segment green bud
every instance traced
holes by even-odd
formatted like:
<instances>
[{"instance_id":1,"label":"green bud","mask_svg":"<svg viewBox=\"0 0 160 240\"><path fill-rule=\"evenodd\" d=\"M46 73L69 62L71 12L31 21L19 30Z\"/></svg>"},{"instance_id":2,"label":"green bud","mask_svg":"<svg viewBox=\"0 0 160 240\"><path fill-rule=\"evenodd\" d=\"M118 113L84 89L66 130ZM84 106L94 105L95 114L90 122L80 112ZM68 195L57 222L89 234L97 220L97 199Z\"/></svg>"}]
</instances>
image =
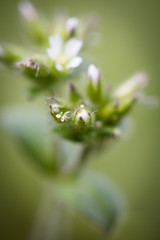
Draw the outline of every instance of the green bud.
<instances>
[{"instance_id":1,"label":"green bud","mask_svg":"<svg viewBox=\"0 0 160 240\"><path fill-rule=\"evenodd\" d=\"M121 120L124 115L131 109L138 98L138 95L135 96L131 98L125 98L125 99L112 102L102 109L98 115L99 115L99 118L105 122L112 123L116 123Z\"/></svg>"},{"instance_id":2,"label":"green bud","mask_svg":"<svg viewBox=\"0 0 160 240\"><path fill-rule=\"evenodd\" d=\"M93 113L89 112L85 107L84 105L81 105L80 108L75 111L73 115L73 121L76 127L80 129L87 129L91 127L92 127L94 118Z\"/></svg>"},{"instance_id":3,"label":"green bud","mask_svg":"<svg viewBox=\"0 0 160 240\"><path fill-rule=\"evenodd\" d=\"M19 12L22 17L27 25L29 31L34 40L36 40L37 43L47 43L48 35L46 29L47 29L46 24L46 23L41 15L40 17L38 13L36 10L36 9L32 3L28 1L27 1L19 4L18 9Z\"/></svg>"},{"instance_id":4,"label":"green bud","mask_svg":"<svg viewBox=\"0 0 160 240\"><path fill-rule=\"evenodd\" d=\"M68 34L69 37L73 37L75 35L79 22L78 18L74 17L70 18L69 17L66 21L66 30Z\"/></svg>"},{"instance_id":5,"label":"green bud","mask_svg":"<svg viewBox=\"0 0 160 240\"><path fill-rule=\"evenodd\" d=\"M81 100L81 97L76 88L74 84L72 83L70 83L70 98L71 102L76 103L80 100Z\"/></svg>"},{"instance_id":6,"label":"green bud","mask_svg":"<svg viewBox=\"0 0 160 240\"><path fill-rule=\"evenodd\" d=\"M117 107L119 103L120 102L112 102L108 104L98 113L99 119L100 119L105 122L107 122L110 118L111 120L111 117L115 114Z\"/></svg>"},{"instance_id":7,"label":"green bud","mask_svg":"<svg viewBox=\"0 0 160 240\"><path fill-rule=\"evenodd\" d=\"M19 12L26 21L31 22L35 21L36 18L37 20L37 13L35 8L31 2L27 1L23 2L21 2L18 6L18 8Z\"/></svg>"},{"instance_id":8,"label":"green bud","mask_svg":"<svg viewBox=\"0 0 160 240\"><path fill-rule=\"evenodd\" d=\"M113 96L118 99L121 99L127 97L132 97L135 93L139 92L144 89L144 88L147 84L148 82L148 78L146 74L140 72L136 74L125 82L114 92Z\"/></svg>"},{"instance_id":9,"label":"green bud","mask_svg":"<svg viewBox=\"0 0 160 240\"><path fill-rule=\"evenodd\" d=\"M101 97L101 87L100 76L100 72L93 64L89 66L88 71L88 84L87 89L88 95L92 102L97 103L100 101Z\"/></svg>"},{"instance_id":10,"label":"green bud","mask_svg":"<svg viewBox=\"0 0 160 240\"><path fill-rule=\"evenodd\" d=\"M133 106L136 101L138 98L137 94L136 96L132 97L133 98L128 98L122 101L121 101L116 110L117 114L121 116L125 115Z\"/></svg>"}]
</instances>

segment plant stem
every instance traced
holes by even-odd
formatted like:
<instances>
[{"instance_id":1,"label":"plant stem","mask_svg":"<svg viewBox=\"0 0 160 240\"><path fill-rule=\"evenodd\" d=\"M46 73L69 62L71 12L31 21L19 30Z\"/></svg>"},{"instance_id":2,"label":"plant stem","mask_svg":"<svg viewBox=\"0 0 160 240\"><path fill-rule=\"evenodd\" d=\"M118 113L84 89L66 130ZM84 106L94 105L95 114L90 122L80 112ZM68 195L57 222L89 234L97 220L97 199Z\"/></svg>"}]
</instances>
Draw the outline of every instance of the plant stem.
<instances>
[{"instance_id":1,"label":"plant stem","mask_svg":"<svg viewBox=\"0 0 160 240\"><path fill-rule=\"evenodd\" d=\"M52 186L45 186L45 189L39 206L38 209L37 215L34 223L33 230L31 234L30 240L54 240L63 239L63 235L65 231L65 239L67 239L71 240L73 217L73 214L69 211L68 210L59 199L55 199L53 194L53 190Z\"/></svg>"}]
</instances>

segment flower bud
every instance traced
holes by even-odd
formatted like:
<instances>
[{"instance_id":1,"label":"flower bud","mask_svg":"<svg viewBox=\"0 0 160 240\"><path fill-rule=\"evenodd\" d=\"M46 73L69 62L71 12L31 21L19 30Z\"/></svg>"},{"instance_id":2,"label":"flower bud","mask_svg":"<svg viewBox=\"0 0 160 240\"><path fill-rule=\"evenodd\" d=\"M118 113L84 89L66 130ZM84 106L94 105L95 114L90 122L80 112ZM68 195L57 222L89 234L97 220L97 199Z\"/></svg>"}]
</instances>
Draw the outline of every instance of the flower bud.
<instances>
[{"instance_id":1,"label":"flower bud","mask_svg":"<svg viewBox=\"0 0 160 240\"><path fill-rule=\"evenodd\" d=\"M120 102L120 103L117 107L116 111L119 116L124 116L134 105L138 98L139 97L135 95L134 97L124 99L124 100Z\"/></svg>"},{"instance_id":2,"label":"flower bud","mask_svg":"<svg viewBox=\"0 0 160 240\"><path fill-rule=\"evenodd\" d=\"M148 82L148 78L146 74L142 73L138 73L132 77L121 85L114 93L114 97L119 99L122 98L130 96L132 97L135 93L140 91L146 86Z\"/></svg>"},{"instance_id":3,"label":"flower bud","mask_svg":"<svg viewBox=\"0 0 160 240\"><path fill-rule=\"evenodd\" d=\"M91 80L92 84L95 89L97 89L98 84L100 79L100 73L99 69L96 68L95 65L91 64L88 69L88 79Z\"/></svg>"},{"instance_id":4,"label":"flower bud","mask_svg":"<svg viewBox=\"0 0 160 240\"><path fill-rule=\"evenodd\" d=\"M88 95L91 100L96 103L100 100L101 96L101 88L100 77L100 73L99 69L96 68L93 64L89 66L88 71L88 88L87 86Z\"/></svg>"},{"instance_id":5,"label":"flower bud","mask_svg":"<svg viewBox=\"0 0 160 240\"><path fill-rule=\"evenodd\" d=\"M84 105L81 105L79 109L75 111L74 115L73 116L73 121L75 124L77 128L78 126L81 130L83 128L88 128L92 127L93 123L93 114L86 109Z\"/></svg>"},{"instance_id":6,"label":"flower bud","mask_svg":"<svg viewBox=\"0 0 160 240\"><path fill-rule=\"evenodd\" d=\"M36 19L37 17L37 13L34 7L31 2L27 1L20 3L18 7L18 9L20 13L26 20L30 22Z\"/></svg>"},{"instance_id":7,"label":"flower bud","mask_svg":"<svg viewBox=\"0 0 160 240\"><path fill-rule=\"evenodd\" d=\"M78 19L74 17L72 18L68 18L66 22L66 29L67 31L70 36L73 35L74 35L75 32L78 26L79 21L78 20Z\"/></svg>"},{"instance_id":8,"label":"flower bud","mask_svg":"<svg viewBox=\"0 0 160 240\"><path fill-rule=\"evenodd\" d=\"M133 96L135 97L128 97L124 99L120 100L118 100L111 102L108 104L100 111L99 116L104 122L109 123L118 123L126 113L130 112L129 111L134 105L138 98L138 95Z\"/></svg>"},{"instance_id":9,"label":"flower bud","mask_svg":"<svg viewBox=\"0 0 160 240\"><path fill-rule=\"evenodd\" d=\"M70 83L69 87L70 85L70 98L73 103L77 103L81 98L81 97L74 84L72 83Z\"/></svg>"},{"instance_id":10,"label":"flower bud","mask_svg":"<svg viewBox=\"0 0 160 240\"><path fill-rule=\"evenodd\" d=\"M112 123L116 124L121 121L121 120L132 108L136 102L137 98L138 99L136 95L135 97L129 98L131 97L126 98L119 102L119 104L115 105L114 111L107 121L111 123Z\"/></svg>"},{"instance_id":11,"label":"flower bud","mask_svg":"<svg viewBox=\"0 0 160 240\"><path fill-rule=\"evenodd\" d=\"M29 32L34 41L39 44L46 44L47 39L48 35L48 32L45 19L44 20L43 16L39 15L39 14L38 10L37 12L34 6L31 2L27 1L26 1L24 2L23 2L18 5L18 9L20 14L23 18L24 19L27 26Z\"/></svg>"}]
</instances>

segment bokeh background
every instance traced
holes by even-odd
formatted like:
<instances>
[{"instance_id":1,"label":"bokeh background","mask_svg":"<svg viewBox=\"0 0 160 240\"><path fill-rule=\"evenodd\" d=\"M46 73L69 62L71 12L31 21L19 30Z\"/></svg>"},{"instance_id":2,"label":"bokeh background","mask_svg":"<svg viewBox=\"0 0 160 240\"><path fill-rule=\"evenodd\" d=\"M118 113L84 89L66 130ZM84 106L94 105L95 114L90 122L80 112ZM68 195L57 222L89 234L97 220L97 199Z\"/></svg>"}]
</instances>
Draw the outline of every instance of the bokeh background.
<instances>
[{"instance_id":1,"label":"bokeh background","mask_svg":"<svg viewBox=\"0 0 160 240\"><path fill-rule=\"evenodd\" d=\"M100 20L100 44L89 50L89 54L95 59L95 63L100 66L103 74L103 78L114 86L118 83L124 80L134 73L140 70L146 71L150 77L150 82L147 91L148 94L158 96L160 95L160 0L136 0L132 1L128 0L83 0L79 1L69 0L38 0L32 2L47 15L52 13L56 8L66 8L71 16L82 16L91 13L96 14ZM160 240L160 129L159 125L160 121L160 107L147 107L139 106L132 114L131 130L124 139L112 147L109 151L102 155L100 159L92 161L89 166L91 169L95 169L107 175L120 190L125 197L127 205L127 214L125 219L112 239L117 240ZM0 159L0 239L9 240L19 240L28 239L41 195L43 186L43 176L30 165L27 161L27 157L24 152L20 149L12 137L1 130L0 139L0 150L1 154ZM10 107L22 104L23 106L31 107L38 104L39 108L43 106L42 99L39 99L34 102L28 102L26 88L28 83L17 77L10 71L1 66L0 69L0 101L1 109ZM15 0L4 0L0 2L0 40L17 43L22 43L25 37L21 35L21 25L17 13L17 5L19 1ZM73 239L103 239L102 235L89 226L81 222L74 223Z\"/></svg>"}]
</instances>

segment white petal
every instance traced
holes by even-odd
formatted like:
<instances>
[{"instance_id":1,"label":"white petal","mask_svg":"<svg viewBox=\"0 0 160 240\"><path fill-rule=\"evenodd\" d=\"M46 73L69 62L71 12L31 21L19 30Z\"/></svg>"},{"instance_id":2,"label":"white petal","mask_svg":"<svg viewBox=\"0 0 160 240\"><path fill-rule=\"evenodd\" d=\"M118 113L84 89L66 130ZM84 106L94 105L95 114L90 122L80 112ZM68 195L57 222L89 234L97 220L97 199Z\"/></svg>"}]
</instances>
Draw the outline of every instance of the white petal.
<instances>
[{"instance_id":1,"label":"white petal","mask_svg":"<svg viewBox=\"0 0 160 240\"><path fill-rule=\"evenodd\" d=\"M60 54L62 49L62 40L60 36L58 35L52 35L54 36L50 36L49 39L50 47L53 51L53 53L56 59Z\"/></svg>"},{"instance_id":2,"label":"white petal","mask_svg":"<svg viewBox=\"0 0 160 240\"><path fill-rule=\"evenodd\" d=\"M62 72L64 68L63 67L63 66L58 63L56 63L56 66L55 66L57 70L61 72L61 70Z\"/></svg>"},{"instance_id":3,"label":"white petal","mask_svg":"<svg viewBox=\"0 0 160 240\"><path fill-rule=\"evenodd\" d=\"M45 51L47 51L48 55L51 59L55 61L56 59L56 57L52 48L49 48Z\"/></svg>"},{"instance_id":4,"label":"white petal","mask_svg":"<svg viewBox=\"0 0 160 240\"><path fill-rule=\"evenodd\" d=\"M72 18L67 19L66 24L66 26L67 32L71 33L76 30L76 29L78 25L78 19L74 17Z\"/></svg>"},{"instance_id":5,"label":"white petal","mask_svg":"<svg viewBox=\"0 0 160 240\"><path fill-rule=\"evenodd\" d=\"M60 104L54 103L51 105L51 107L54 113L59 113L60 111L60 109L58 109L62 106L58 105Z\"/></svg>"},{"instance_id":6,"label":"white petal","mask_svg":"<svg viewBox=\"0 0 160 240\"><path fill-rule=\"evenodd\" d=\"M66 66L66 69L70 69L78 67L81 63L82 62L82 58L80 57L74 57L74 58L70 60Z\"/></svg>"},{"instance_id":7,"label":"white petal","mask_svg":"<svg viewBox=\"0 0 160 240\"><path fill-rule=\"evenodd\" d=\"M65 53L64 53L66 58L69 59L77 55L79 52L82 46L82 41L75 38L70 38L72 39L68 40L65 46Z\"/></svg>"}]
</instances>

